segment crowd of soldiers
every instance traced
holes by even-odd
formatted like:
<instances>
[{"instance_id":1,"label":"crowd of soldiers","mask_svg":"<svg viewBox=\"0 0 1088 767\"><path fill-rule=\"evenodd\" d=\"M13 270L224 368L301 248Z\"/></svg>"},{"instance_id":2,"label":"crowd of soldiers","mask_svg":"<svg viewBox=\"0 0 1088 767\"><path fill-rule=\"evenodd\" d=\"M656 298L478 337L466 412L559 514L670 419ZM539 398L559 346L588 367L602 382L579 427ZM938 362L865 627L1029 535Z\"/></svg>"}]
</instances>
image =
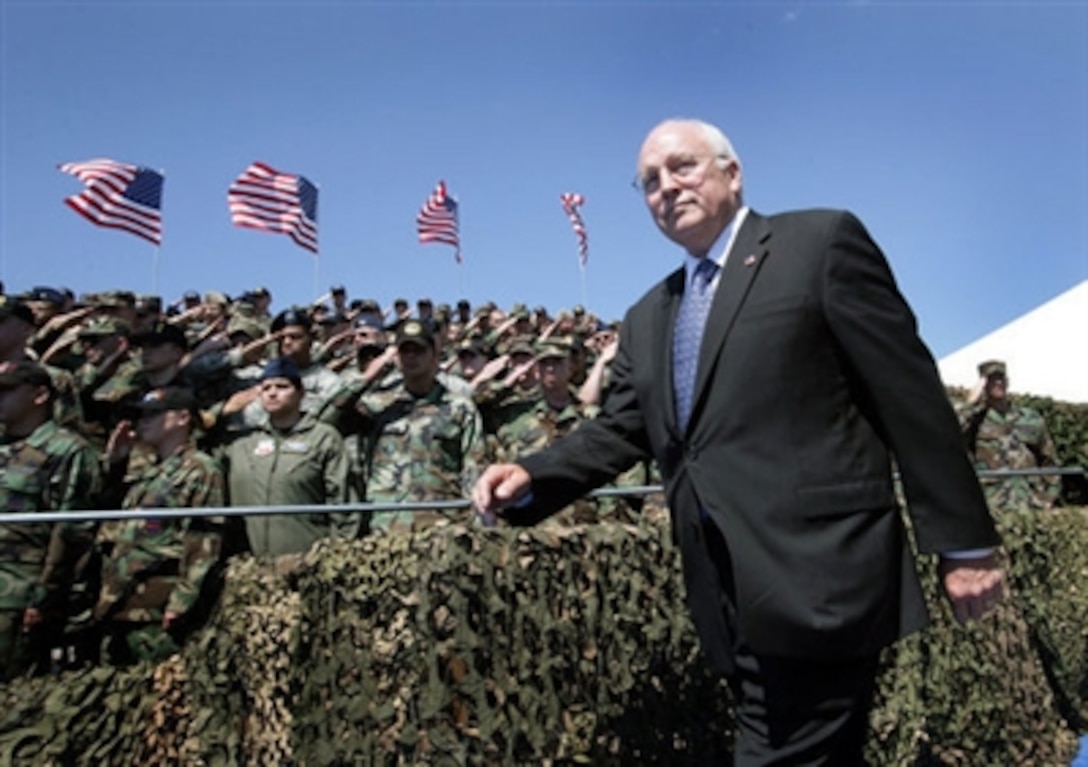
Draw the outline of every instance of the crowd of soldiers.
<instances>
[{"instance_id":1,"label":"crowd of soldiers","mask_svg":"<svg viewBox=\"0 0 1088 767\"><path fill-rule=\"evenodd\" d=\"M342 507L321 513L226 516L147 516L49 524L0 524L0 678L105 660L116 664L166 657L202 622L214 601L225 557L246 550L290 569L318 538L388 534L456 520L478 523L467 508L437 510L427 502L469 498L477 474L491 461L510 461L547 445L595 415L607 393L619 329L580 307L551 316L545 308L448 305L398 299L386 310L375 300L348 300L346 289L338 285L316 303L272 313L270 291L260 287L232 300L220 293L188 294L173 304L123 291L81 297L45 286L0 299L0 498L4 512L303 505ZM1029 465L1056 463L1042 419L1003 400L1004 366L984 371L982 384L962 409L965 434L981 468ZM585 523L607 518L633 522L637 513L665 514L659 502L618 494L577 501L550 524ZM656 483L653 466L635 466L616 484L638 486ZM382 510L360 513L345 504L382 504ZM1053 482L1045 489L1039 508L1053 504Z\"/></svg>"},{"instance_id":2,"label":"crowd of soldiers","mask_svg":"<svg viewBox=\"0 0 1088 767\"><path fill-rule=\"evenodd\" d=\"M120 290L76 299L70 292L40 286L20 295L0 295L0 501L7 512L303 505L388 504L387 510L365 513L342 507L325 513L138 517L52 524L18 522L0 525L0 678L100 660L123 663L168 656L208 613L226 556L244 550L267 558L278 567L291 567L320 537L354 538L473 518L468 508L433 510L426 502L465 499L484 464L539 449L594 415L606 389L618 331L579 306L551 317L544 308L448 305L398 299L384 311L375 300L351 301L341 286L311 306L296 306L272 315L270 292L260 287L232 300L219 293L188 294L174 304ZM634 518L642 499L610 497L577 502L554 523ZM638 466L620 481L641 486L654 481L648 466Z\"/></svg>"}]
</instances>

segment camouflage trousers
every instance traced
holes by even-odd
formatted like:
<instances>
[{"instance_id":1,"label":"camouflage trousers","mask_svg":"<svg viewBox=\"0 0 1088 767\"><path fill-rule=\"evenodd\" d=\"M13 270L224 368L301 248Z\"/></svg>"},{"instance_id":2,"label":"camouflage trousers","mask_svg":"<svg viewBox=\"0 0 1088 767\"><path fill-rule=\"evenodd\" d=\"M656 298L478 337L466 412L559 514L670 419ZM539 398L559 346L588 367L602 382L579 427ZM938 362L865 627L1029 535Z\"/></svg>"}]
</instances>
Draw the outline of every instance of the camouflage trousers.
<instances>
[{"instance_id":1,"label":"camouflage trousers","mask_svg":"<svg viewBox=\"0 0 1088 767\"><path fill-rule=\"evenodd\" d=\"M158 623L144 623L121 621L108 621L102 625L102 658L113 665L123 666L145 661L158 662L180 651L180 647L175 638Z\"/></svg>"}]
</instances>

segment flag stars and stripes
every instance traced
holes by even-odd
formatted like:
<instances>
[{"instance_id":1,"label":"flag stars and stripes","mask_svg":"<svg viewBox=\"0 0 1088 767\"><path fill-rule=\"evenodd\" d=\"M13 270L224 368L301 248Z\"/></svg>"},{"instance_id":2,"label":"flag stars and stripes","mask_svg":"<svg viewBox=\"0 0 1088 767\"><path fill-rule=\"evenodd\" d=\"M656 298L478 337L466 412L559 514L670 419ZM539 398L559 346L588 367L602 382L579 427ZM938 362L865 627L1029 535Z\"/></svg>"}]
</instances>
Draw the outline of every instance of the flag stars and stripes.
<instances>
[{"instance_id":1,"label":"flag stars and stripes","mask_svg":"<svg viewBox=\"0 0 1088 767\"><path fill-rule=\"evenodd\" d=\"M86 185L81 193L64 199L66 204L86 219L99 226L121 229L145 239L157 245L161 244L162 232L161 201L164 178L162 174L147 168L114 161L107 158L100 158L82 162L67 163L57 166L61 171L77 177Z\"/></svg>"},{"instance_id":2,"label":"flag stars and stripes","mask_svg":"<svg viewBox=\"0 0 1088 767\"><path fill-rule=\"evenodd\" d=\"M455 198L448 194L445 182L440 180L435 189L427 199L417 216L417 227L420 244L437 243L447 244L455 247L455 257L457 264L462 262L459 237L458 204Z\"/></svg>"},{"instance_id":3,"label":"flag stars and stripes","mask_svg":"<svg viewBox=\"0 0 1088 767\"><path fill-rule=\"evenodd\" d=\"M262 162L254 162L230 185L228 192L228 201L232 222L236 226L289 235L300 246L316 254L318 250L317 239L317 187L304 177L281 172Z\"/></svg>"},{"instance_id":4,"label":"flag stars and stripes","mask_svg":"<svg viewBox=\"0 0 1088 767\"><path fill-rule=\"evenodd\" d=\"M578 242L580 263L583 268L588 264L588 238L584 223L579 210L580 206L584 204L585 198L579 193L562 193L560 197L561 203L570 220Z\"/></svg>"}]
</instances>

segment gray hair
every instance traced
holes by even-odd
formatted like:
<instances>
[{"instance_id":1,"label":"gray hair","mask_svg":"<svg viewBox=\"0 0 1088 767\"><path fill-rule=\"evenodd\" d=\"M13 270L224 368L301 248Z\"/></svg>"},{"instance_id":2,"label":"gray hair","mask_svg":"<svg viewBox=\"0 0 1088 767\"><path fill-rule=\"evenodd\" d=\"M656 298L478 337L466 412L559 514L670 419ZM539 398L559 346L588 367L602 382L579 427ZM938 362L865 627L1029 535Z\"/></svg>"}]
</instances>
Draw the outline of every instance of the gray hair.
<instances>
[{"instance_id":1,"label":"gray hair","mask_svg":"<svg viewBox=\"0 0 1088 767\"><path fill-rule=\"evenodd\" d=\"M743 170L741 161L730 140L719 127L713 124L697 118L675 117L660 122L653 130L665 125L672 124L692 126L700 131L710 147L716 159L717 166L724 170L730 162L736 163L739 171Z\"/></svg>"}]
</instances>

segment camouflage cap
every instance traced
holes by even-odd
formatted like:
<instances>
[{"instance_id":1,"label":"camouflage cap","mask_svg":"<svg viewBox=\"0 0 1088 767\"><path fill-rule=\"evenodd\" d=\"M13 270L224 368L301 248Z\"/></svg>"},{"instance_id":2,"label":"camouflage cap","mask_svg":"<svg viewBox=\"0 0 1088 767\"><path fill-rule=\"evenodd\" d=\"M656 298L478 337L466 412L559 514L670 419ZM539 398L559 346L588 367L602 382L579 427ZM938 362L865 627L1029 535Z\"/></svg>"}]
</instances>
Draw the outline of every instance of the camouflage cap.
<instances>
[{"instance_id":1,"label":"camouflage cap","mask_svg":"<svg viewBox=\"0 0 1088 767\"><path fill-rule=\"evenodd\" d=\"M549 339L535 345L536 359L539 361L550 359L569 359L571 348L569 343L556 339Z\"/></svg>"},{"instance_id":2,"label":"camouflage cap","mask_svg":"<svg viewBox=\"0 0 1088 767\"><path fill-rule=\"evenodd\" d=\"M97 296L97 304L102 307L109 308L133 308L136 304L136 297L133 292L124 290L115 290L102 293Z\"/></svg>"},{"instance_id":3,"label":"camouflage cap","mask_svg":"<svg viewBox=\"0 0 1088 767\"><path fill-rule=\"evenodd\" d=\"M378 302L373 299L364 299L360 301L358 308L360 312L369 313L377 313L381 315L382 311Z\"/></svg>"},{"instance_id":4,"label":"camouflage cap","mask_svg":"<svg viewBox=\"0 0 1088 767\"><path fill-rule=\"evenodd\" d=\"M226 333L229 337L237 334L241 334L253 339L260 338L265 335L265 329L261 323L251 316L239 313L231 317L227 324Z\"/></svg>"},{"instance_id":5,"label":"camouflage cap","mask_svg":"<svg viewBox=\"0 0 1088 767\"><path fill-rule=\"evenodd\" d=\"M475 338L469 338L462 341L457 345L456 350L458 355L467 354L489 356L486 343L482 338L477 337Z\"/></svg>"},{"instance_id":6,"label":"camouflage cap","mask_svg":"<svg viewBox=\"0 0 1088 767\"><path fill-rule=\"evenodd\" d=\"M53 389L52 379L47 370L38 362L28 360L16 362L0 363L0 389L10 389L25 384L36 386L46 386L52 393Z\"/></svg>"},{"instance_id":7,"label":"camouflage cap","mask_svg":"<svg viewBox=\"0 0 1088 767\"><path fill-rule=\"evenodd\" d=\"M995 375L1006 376L1006 366L1005 362L998 360L989 360L983 362L978 365L978 370L981 377L989 377Z\"/></svg>"},{"instance_id":8,"label":"camouflage cap","mask_svg":"<svg viewBox=\"0 0 1088 767\"><path fill-rule=\"evenodd\" d=\"M35 320L33 312L29 306L23 301L17 298L5 295L0 295L0 319L10 317L15 317L31 325L35 325Z\"/></svg>"},{"instance_id":9,"label":"camouflage cap","mask_svg":"<svg viewBox=\"0 0 1088 767\"><path fill-rule=\"evenodd\" d=\"M513 356L518 355L535 356L534 339L529 336L517 336L510 340L506 349L506 354Z\"/></svg>"},{"instance_id":10,"label":"camouflage cap","mask_svg":"<svg viewBox=\"0 0 1088 767\"><path fill-rule=\"evenodd\" d=\"M131 408L139 414L152 414L176 410L182 410L195 413L197 409L197 403L194 393L186 387L169 386L154 389L145 394L141 399L131 405Z\"/></svg>"},{"instance_id":11,"label":"camouflage cap","mask_svg":"<svg viewBox=\"0 0 1088 767\"><path fill-rule=\"evenodd\" d=\"M409 320L400 324L396 332L396 344L398 348L404 345L413 344L433 349L435 342L435 337L428 324L415 320Z\"/></svg>"},{"instance_id":12,"label":"camouflage cap","mask_svg":"<svg viewBox=\"0 0 1088 767\"><path fill-rule=\"evenodd\" d=\"M114 317L106 316L102 316L93 319L86 325L79 330L78 337L84 338L97 337L106 337L116 335L128 337L131 331L129 325L124 321Z\"/></svg>"}]
</instances>

